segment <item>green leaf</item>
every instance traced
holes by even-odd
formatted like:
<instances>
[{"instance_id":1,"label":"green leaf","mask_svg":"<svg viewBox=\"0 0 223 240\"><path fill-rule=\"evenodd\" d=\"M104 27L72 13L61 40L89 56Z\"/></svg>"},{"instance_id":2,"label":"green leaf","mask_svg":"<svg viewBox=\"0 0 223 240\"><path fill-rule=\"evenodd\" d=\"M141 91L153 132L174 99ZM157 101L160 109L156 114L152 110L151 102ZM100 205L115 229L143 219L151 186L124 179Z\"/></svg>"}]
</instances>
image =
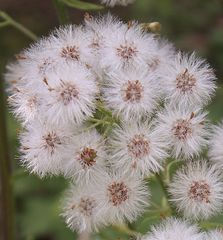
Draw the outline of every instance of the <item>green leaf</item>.
<instances>
[{"instance_id":1,"label":"green leaf","mask_svg":"<svg viewBox=\"0 0 223 240\"><path fill-rule=\"evenodd\" d=\"M95 4L87 2L85 2L78 0L61 0L61 2L62 2L68 6L71 7L76 8L82 10L100 10L104 8L102 5Z\"/></svg>"}]
</instances>

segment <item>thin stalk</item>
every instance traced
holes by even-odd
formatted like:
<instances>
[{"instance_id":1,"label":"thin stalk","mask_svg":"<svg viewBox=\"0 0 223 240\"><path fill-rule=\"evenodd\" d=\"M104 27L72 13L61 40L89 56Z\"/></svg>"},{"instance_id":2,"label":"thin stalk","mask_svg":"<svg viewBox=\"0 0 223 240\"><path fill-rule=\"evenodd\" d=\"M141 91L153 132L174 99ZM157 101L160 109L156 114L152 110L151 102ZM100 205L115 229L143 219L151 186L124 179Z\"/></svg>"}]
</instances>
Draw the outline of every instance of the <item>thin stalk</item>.
<instances>
[{"instance_id":1,"label":"thin stalk","mask_svg":"<svg viewBox=\"0 0 223 240\"><path fill-rule=\"evenodd\" d=\"M32 32L21 24L17 22L6 13L2 11L0 11L0 18L2 18L7 24L8 25L14 26L13 27L21 32L29 38L33 40L36 40L37 38L37 36Z\"/></svg>"},{"instance_id":2,"label":"thin stalk","mask_svg":"<svg viewBox=\"0 0 223 240\"><path fill-rule=\"evenodd\" d=\"M11 24L7 21L3 21L5 22L0 22L0 28L2 28L10 25Z\"/></svg>"},{"instance_id":3,"label":"thin stalk","mask_svg":"<svg viewBox=\"0 0 223 240\"><path fill-rule=\"evenodd\" d=\"M0 78L0 113L1 111L0 118L0 207L1 211L0 218L0 239L9 240L14 239L14 223L13 208L14 210L13 201L12 185L11 178L11 164L9 151L7 131L6 130L6 112L5 105L6 107L3 88L3 82Z\"/></svg>"},{"instance_id":4,"label":"thin stalk","mask_svg":"<svg viewBox=\"0 0 223 240\"><path fill-rule=\"evenodd\" d=\"M62 1L58 0L52 0L52 2L56 11L60 24L64 25L65 24L69 23L69 18L66 7L63 3Z\"/></svg>"},{"instance_id":5,"label":"thin stalk","mask_svg":"<svg viewBox=\"0 0 223 240\"><path fill-rule=\"evenodd\" d=\"M131 229L126 225L121 225L122 224L118 225L113 225L113 228L118 231L127 235L132 236L138 236L139 234L139 233Z\"/></svg>"},{"instance_id":6,"label":"thin stalk","mask_svg":"<svg viewBox=\"0 0 223 240\"><path fill-rule=\"evenodd\" d=\"M166 203L169 209L170 213L170 214L174 214L175 212L175 208L174 210L168 200L169 198L169 194L162 178L159 174L154 175L156 176L156 178L158 181L162 189L163 193L165 197Z\"/></svg>"},{"instance_id":7,"label":"thin stalk","mask_svg":"<svg viewBox=\"0 0 223 240\"><path fill-rule=\"evenodd\" d=\"M199 226L204 229L209 230L215 228L223 228L223 224L222 223L210 222L205 221L203 222L198 223Z\"/></svg>"}]
</instances>

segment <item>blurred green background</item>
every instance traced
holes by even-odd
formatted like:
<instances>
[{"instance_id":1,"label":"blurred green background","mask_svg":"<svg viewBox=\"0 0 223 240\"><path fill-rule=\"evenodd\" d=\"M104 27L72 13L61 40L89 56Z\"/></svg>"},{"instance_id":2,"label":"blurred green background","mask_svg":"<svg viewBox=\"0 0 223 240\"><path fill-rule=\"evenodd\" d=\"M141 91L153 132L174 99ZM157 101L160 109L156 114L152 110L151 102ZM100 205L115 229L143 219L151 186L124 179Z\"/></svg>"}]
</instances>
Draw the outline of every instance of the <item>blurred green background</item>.
<instances>
[{"instance_id":1,"label":"blurred green background","mask_svg":"<svg viewBox=\"0 0 223 240\"><path fill-rule=\"evenodd\" d=\"M128 7L118 7L108 10L127 21L132 19L136 19L140 22L150 22L157 21L162 24L162 36L170 40L175 44L177 48L190 52L196 50L200 56L207 58L209 62L216 71L219 88L216 95L211 104L208 108L210 112L209 116L212 121L217 122L223 117L223 91L221 88L223 77L223 4L222 0L136 0L136 3ZM18 146L17 134L19 126L7 110L7 129L13 173L12 181L15 204L16 232L16 239L35 240L65 240L76 239L76 235L66 228L62 220L59 216L59 207L61 194L68 184L61 178L54 178L41 180L34 176L29 175L24 169L19 166L19 157L17 152ZM55 10L50 0L0 0L0 9L6 12L39 36L45 35L59 24ZM3 81L2 75L5 70L5 65L13 59L14 55L30 44L30 39L11 27L0 28L0 61L1 81ZM126 239L126 236L113 228L108 228L91 238L98 239ZM141 232L146 232L150 222L158 221L146 213L139 224L134 224L132 227ZM73 23L80 23L85 12L69 8L69 14ZM153 182L151 184L155 190L154 195L157 201L160 197L159 186L156 187ZM102 13L108 11L103 9ZM2 141L0 144L5 145Z\"/></svg>"}]
</instances>

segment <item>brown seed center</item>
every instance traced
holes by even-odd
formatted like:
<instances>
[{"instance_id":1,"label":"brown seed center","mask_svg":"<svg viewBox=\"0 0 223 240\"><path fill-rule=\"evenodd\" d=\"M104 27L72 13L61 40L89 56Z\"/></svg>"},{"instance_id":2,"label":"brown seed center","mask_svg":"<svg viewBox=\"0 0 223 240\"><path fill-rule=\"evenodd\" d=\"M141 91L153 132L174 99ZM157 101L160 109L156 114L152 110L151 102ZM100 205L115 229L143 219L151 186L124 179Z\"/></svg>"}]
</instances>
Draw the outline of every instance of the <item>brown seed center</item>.
<instances>
[{"instance_id":1,"label":"brown seed center","mask_svg":"<svg viewBox=\"0 0 223 240\"><path fill-rule=\"evenodd\" d=\"M180 140L186 140L188 136L190 136L192 134L192 130L190 121L182 119L180 119L176 121L172 129L175 136Z\"/></svg>"},{"instance_id":2,"label":"brown seed center","mask_svg":"<svg viewBox=\"0 0 223 240\"><path fill-rule=\"evenodd\" d=\"M61 53L61 57L68 59L80 60L78 59L80 59L80 55L79 48L75 46L68 46L63 48L62 47Z\"/></svg>"},{"instance_id":3,"label":"brown seed center","mask_svg":"<svg viewBox=\"0 0 223 240\"><path fill-rule=\"evenodd\" d=\"M84 215L87 216L92 216L94 208L96 207L96 201L92 198L81 198L80 201L79 206L78 204L80 212Z\"/></svg>"},{"instance_id":4,"label":"brown seed center","mask_svg":"<svg viewBox=\"0 0 223 240\"><path fill-rule=\"evenodd\" d=\"M129 197L129 190L127 186L122 182L113 182L113 183L109 185L107 191L108 189L109 200L112 204L113 206L117 206L121 204L126 201Z\"/></svg>"},{"instance_id":5,"label":"brown seed center","mask_svg":"<svg viewBox=\"0 0 223 240\"><path fill-rule=\"evenodd\" d=\"M64 105L68 105L73 99L78 98L79 94L78 90L77 90L76 86L69 83L66 83L62 82L60 92L60 98L62 101Z\"/></svg>"},{"instance_id":6,"label":"brown seed center","mask_svg":"<svg viewBox=\"0 0 223 240\"><path fill-rule=\"evenodd\" d=\"M131 59L136 56L138 51L137 52L137 48L133 45L119 45L121 46L116 49L117 51L117 55L125 60L127 60L127 61Z\"/></svg>"},{"instance_id":7,"label":"brown seed center","mask_svg":"<svg viewBox=\"0 0 223 240\"><path fill-rule=\"evenodd\" d=\"M210 187L206 182L202 180L203 181L193 181L188 192L188 194L189 198L194 200L198 202L201 202L210 203L210 196L211 194Z\"/></svg>"},{"instance_id":8,"label":"brown seed center","mask_svg":"<svg viewBox=\"0 0 223 240\"><path fill-rule=\"evenodd\" d=\"M140 135L135 135L129 142L127 145L129 151L131 155L135 158L140 159L144 157L148 154L149 154L150 149L149 142L145 137L143 134L138 134Z\"/></svg>"},{"instance_id":9,"label":"brown seed center","mask_svg":"<svg viewBox=\"0 0 223 240\"><path fill-rule=\"evenodd\" d=\"M80 159L81 164L84 168L93 166L96 163L97 151L95 151L95 150L91 148L85 147L80 154L79 161Z\"/></svg>"},{"instance_id":10,"label":"brown seed center","mask_svg":"<svg viewBox=\"0 0 223 240\"><path fill-rule=\"evenodd\" d=\"M196 78L191 74L189 74L188 69L185 69L183 72L177 75L176 80L177 89L182 90L180 91L184 93L188 92L191 92L192 90L196 85Z\"/></svg>"},{"instance_id":11,"label":"brown seed center","mask_svg":"<svg viewBox=\"0 0 223 240\"><path fill-rule=\"evenodd\" d=\"M139 80L134 80L136 81L129 81L125 84L124 85L122 89L122 96L124 101L128 101L132 103L135 102L139 102L141 100L143 91L143 87Z\"/></svg>"},{"instance_id":12,"label":"brown seed center","mask_svg":"<svg viewBox=\"0 0 223 240\"><path fill-rule=\"evenodd\" d=\"M57 145L61 145L61 141L60 139L55 132L51 132L47 134L48 135L43 136L44 142L45 140L44 147L44 148L48 148L50 150L51 154L53 154L55 149Z\"/></svg>"}]
</instances>

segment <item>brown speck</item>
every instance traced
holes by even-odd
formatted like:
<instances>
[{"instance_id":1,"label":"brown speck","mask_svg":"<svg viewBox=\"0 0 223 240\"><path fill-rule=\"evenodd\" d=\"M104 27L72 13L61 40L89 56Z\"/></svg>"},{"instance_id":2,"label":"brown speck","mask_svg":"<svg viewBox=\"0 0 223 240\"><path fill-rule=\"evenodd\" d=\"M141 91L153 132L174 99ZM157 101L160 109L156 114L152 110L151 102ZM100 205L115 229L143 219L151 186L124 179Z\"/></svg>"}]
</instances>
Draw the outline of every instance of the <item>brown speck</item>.
<instances>
[{"instance_id":1,"label":"brown speck","mask_svg":"<svg viewBox=\"0 0 223 240\"><path fill-rule=\"evenodd\" d=\"M183 119L178 119L175 123L172 129L175 136L180 140L186 140L188 136L190 136L192 134L192 130L190 121Z\"/></svg>"},{"instance_id":2,"label":"brown speck","mask_svg":"<svg viewBox=\"0 0 223 240\"><path fill-rule=\"evenodd\" d=\"M188 72L188 69L185 69L182 73L178 74L176 78L176 85L177 89L178 89L183 93L192 92L193 89L196 85L196 79L193 75Z\"/></svg>"},{"instance_id":3,"label":"brown speck","mask_svg":"<svg viewBox=\"0 0 223 240\"><path fill-rule=\"evenodd\" d=\"M61 51L61 57L68 59L78 60L80 59L80 55L79 48L75 46L66 46L68 47L64 47Z\"/></svg>"},{"instance_id":4,"label":"brown speck","mask_svg":"<svg viewBox=\"0 0 223 240\"><path fill-rule=\"evenodd\" d=\"M127 186L122 182L113 182L113 183L109 185L107 190L108 190L109 201L111 202L113 206L117 206L121 204L126 201L129 197L129 190Z\"/></svg>"},{"instance_id":5,"label":"brown speck","mask_svg":"<svg viewBox=\"0 0 223 240\"><path fill-rule=\"evenodd\" d=\"M117 48L117 55L127 61L128 61L137 55L137 51L138 52L136 47L133 45L119 45L121 46Z\"/></svg>"},{"instance_id":6,"label":"brown speck","mask_svg":"<svg viewBox=\"0 0 223 240\"><path fill-rule=\"evenodd\" d=\"M15 57L17 60L26 60L27 58L25 55L21 54L16 54Z\"/></svg>"},{"instance_id":7,"label":"brown speck","mask_svg":"<svg viewBox=\"0 0 223 240\"><path fill-rule=\"evenodd\" d=\"M96 163L97 151L94 150L94 149L87 147L85 147L81 152L79 158L79 162L80 160L81 164L84 168L93 166Z\"/></svg>"},{"instance_id":8,"label":"brown speck","mask_svg":"<svg viewBox=\"0 0 223 240\"><path fill-rule=\"evenodd\" d=\"M145 156L149 153L150 149L149 142L145 137L143 134L140 134L136 135L131 139L127 145L129 152L134 158L139 159L143 158Z\"/></svg>"},{"instance_id":9,"label":"brown speck","mask_svg":"<svg viewBox=\"0 0 223 240\"><path fill-rule=\"evenodd\" d=\"M47 134L43 136L44 143L44 147L45 149L49 149L51 153L52 154L53 154L56 147L56 146L61 144L61 140L60 139L55 132L51 131L53 132L50 132Z\"/></svg>"},{"instance_id":10,"label":"brown speck","mask_svg":"<svg viewBox=\"0 0 223 240\"><path fill-rule=\"evenodd\" d=\"M203 180L199 181L193 181L189 189L188 194L189 198L195 201L200 202L210 203L210 195L211 193L209 184L207 183Z\"/></svg>"},{"instance_id":11,"label":"brown speck","mask_svg":"<svg viewBox=\"0 0 223 240\"><path fill-rule=\"evenodd\" d=\"M78 206L80 210L81 213L86 216L91 216L93 213L93 211L96 206L96 201L92 198L82 198L81 197L80 202Z\"/></svg>"},{"instance_id":12,"label":"brown speck","mask_svg":"<svg viewBox=\"0 0 223 240\"><path fill-rule=\"evenodd\" d=\"M128 101L133 103L134 102L139 102L141 100L143 91L144 90L142 85L139 80L134 80L136 81L129 81L125 84L123 86L121 91L123 100L127 102Z\"/></svg>"},{"instance_id":13,"label":"brown speck","mask_svg":"<svg viewBox=\"0 0 223 240\"><path fill-rule=\"evenodd\" d=\"M69 104L72 100L77 99L78 99L79 93L75 85L67 82L65 82L62 80L61 79L61 83L60 87L58 87L59 96L59 100L61 100L65 106Z\"/></svg>"}]
</instances>

